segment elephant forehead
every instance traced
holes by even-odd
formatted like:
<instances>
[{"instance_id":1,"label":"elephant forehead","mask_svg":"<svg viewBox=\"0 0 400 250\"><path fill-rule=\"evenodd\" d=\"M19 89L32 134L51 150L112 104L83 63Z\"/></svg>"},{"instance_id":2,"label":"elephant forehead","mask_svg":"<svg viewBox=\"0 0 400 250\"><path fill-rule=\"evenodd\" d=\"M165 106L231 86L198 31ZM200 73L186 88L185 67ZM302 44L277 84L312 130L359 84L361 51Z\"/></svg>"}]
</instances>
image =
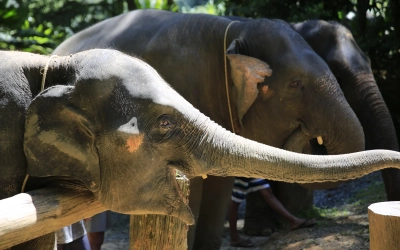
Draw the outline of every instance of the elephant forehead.
<instances>
[{"instance_id":1,"label":"elephant forehead","mask_svg":"<svg viewBox=\"0 0 400 250\"><path fill-rule=\"evenodd\" d=\"M164 106L169 106L181 111L182 112L190 112L193 106L189 103L180 95L174 90L157 74L153 73L152 75L147 74L145 75L141 75L142 78L136 77L135 82L131 82L127 81L125 84L125 88L127 89L131 96L150 100L154 103Z\"/></svg>"}]
</instances>

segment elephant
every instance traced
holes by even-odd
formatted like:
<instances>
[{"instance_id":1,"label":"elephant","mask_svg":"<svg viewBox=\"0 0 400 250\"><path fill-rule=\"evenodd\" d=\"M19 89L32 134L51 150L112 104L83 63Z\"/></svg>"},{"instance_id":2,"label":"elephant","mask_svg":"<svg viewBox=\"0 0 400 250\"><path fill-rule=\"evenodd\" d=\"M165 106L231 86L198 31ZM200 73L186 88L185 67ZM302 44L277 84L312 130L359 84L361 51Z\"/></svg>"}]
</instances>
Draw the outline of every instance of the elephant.
<instances>
[{"instance_id":1,"label":"elephant","mask_svg":"<svg viewBox=\"0 0 400 250\"><path fill-rule=\"evenodd\" d=\"M336 78L343 92L346 99L360 121L365 135L365 149L387 149L397 151L399 150L395 128L389 111L384 101L374 78L369 58L363 52L359 47L352 35L351 31L339 23L320 20L310 20L304 22L291 24L293 28L298 31L318 55L321 56L328 65ZM381 172L385 186L388 201L400 201L400 171L395 168L382 170Z\"/></svg>"},{"instance_id":2,"label":"elephant","mask_svg":"<svg viewBox=\"0 0 400 250\"><path fill-rule=\"evenodd\" d=\"M305 145L317 139L325 147L328 154L342 154L365 150L364 132L355 114L347 102L336 80L328 66L312 49L304 39L287 23L281 20L260 19L243 22L233 22L227 18L201 14L185 14L154 10L136 10L103 21L72 36L59 45L54 51L53 55L66 55L93 48L112 48L140 58L155 68L162 77L181 95L204 114L222 126L246 138L278 148L291 148ZM222 228L234 177L224 178L210 175L207 179L191 178L189 203L195 217L196 225L189 228L188 237L189 249L219 249L221 242Z\"/></svg>"},{"instance_id":3,"label":"elephant","mask_svg":"<svg viewBox=\"0 0 400 250\"><path fill-rule=\"evenodd\" d=\"M307 42L318 55L327 63L338 82L350 106L354 111L363 128L365 139L365 149L387 149L397 151L399 150L395 128L388 109L382 97L373 75L369 59L359 47L352 34L346 27L336 22L329 22L322 20L310 20L298 23L292 23L291 25ZM262 230L264 228L259 223L264 220L267 221L270 216L267 206L260 196L256 194L252 194L247 200L245 230L255 232ZM388 201L400 200L400 188L398 184L400 181L400 171L393 168L391 169L385 169L381 171L386 191ZM228 16L229 19L244 22L251 20L247 18L234 16ZM301 152L302 147L287 148L293 151ZM305 186L315 188L317 185ZM325 183L319 187L326 187Z\"/></svg>"}]
</instances>

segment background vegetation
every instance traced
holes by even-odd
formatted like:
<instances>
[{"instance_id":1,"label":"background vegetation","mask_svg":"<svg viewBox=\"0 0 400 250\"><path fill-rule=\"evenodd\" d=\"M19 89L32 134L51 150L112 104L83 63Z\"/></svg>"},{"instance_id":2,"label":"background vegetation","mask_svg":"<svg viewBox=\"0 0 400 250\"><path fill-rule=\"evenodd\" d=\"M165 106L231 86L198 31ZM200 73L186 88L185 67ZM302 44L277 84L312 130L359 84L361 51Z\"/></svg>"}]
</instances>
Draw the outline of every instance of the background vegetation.
<instances>
[{"instance_id":1,"label":"background vegetation","mask_svg":"<svg viewBox=\"0 0 400 250\"><path fill-rule=\"evenodd\" d=\"M153 8L190 13L202 12L217 15L235 15L255 18L262 17L283 19L289 22L298 22L311 19L335 20L349 27L362 50L370 57L375 75L379 86L391 112L396 128L400 130L400 98L397 97L400 92L397 82L400 77L400 73L397 69L400 64L400 0L337 0L333 1L319 0L265 0L261 1L247 0L115 0L106 0L0 0L0 49L7 50L19 50L45 54L50 54L58 44L76 32L107 18L132 10L140 8Z\"/></svg>"}]
</instances>

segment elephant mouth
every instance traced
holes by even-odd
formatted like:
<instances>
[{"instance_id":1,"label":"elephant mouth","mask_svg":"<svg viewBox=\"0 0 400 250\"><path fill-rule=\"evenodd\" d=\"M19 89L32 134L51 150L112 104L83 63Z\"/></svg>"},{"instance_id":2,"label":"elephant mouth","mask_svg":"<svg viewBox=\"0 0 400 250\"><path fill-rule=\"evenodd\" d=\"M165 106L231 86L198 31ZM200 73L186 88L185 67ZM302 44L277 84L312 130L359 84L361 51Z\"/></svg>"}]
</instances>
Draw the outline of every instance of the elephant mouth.
<instances>
[{"instance_id":1,"label":"elephant mouth","mask_svg":"<svg viewBox=\"0 0 400 250\"><path fill-rule=\"evenodd\" d=\"M319 155L325 155L329 153L324 145L324 140L322 136L321 135L316 137L314 137L303 132L302 128L300 127L299 127L292 132L287 139L284 144L283 149L294 152L301 153Z\"/></svg>"},{"instance_id":2,"label":"elephant mouth","mask_svg":"<svg viewBox=\"0 0 400 250\"><path fill-rule=\"evenodd\" d=\"M323 144L323 140L322 136L314 137L307 135L303 132L301 128L297 128L288 138L285 143L283 149L299 153L318 155L328 155L328 149ZM300 185L309 189L316 190L325 189L329 189L337 187L341 182L325 182L323 183L305 183Z\"/></svg>"}]
</instances>

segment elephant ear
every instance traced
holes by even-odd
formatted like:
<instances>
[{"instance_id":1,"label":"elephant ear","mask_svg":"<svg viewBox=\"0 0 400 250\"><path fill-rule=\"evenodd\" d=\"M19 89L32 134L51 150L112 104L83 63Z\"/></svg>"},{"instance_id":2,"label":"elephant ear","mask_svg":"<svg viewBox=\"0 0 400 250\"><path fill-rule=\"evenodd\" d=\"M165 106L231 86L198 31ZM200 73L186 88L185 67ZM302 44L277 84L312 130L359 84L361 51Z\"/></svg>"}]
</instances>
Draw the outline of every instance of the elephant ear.
<instances>
[{"instance_id":1,"label":"elephant ear","mask_svg":"<svg viewBox=\"0 0 400 250\"><path fill-rule=\"evenodd\" d=\"M28 168L28 172L29 176L42 177L56 176L71 177L77 179L83 182L89 190L93 192L97 191L100 185L100 172L98 156L95 144L95 136L90 122L80 109L76 107L72 104L72 94L75 88L71 86L57 86L47 89L34 99L28 109L25 126L24 143L24 149L27 160Z\"/></svg>"},{"instance_id":2,"label":"elephant ear","mask_svg":"<svg viewBox=\"0 0 400 250\"><path fill-rule=\"evenodd\" d=\"M237 106L237 111L240 123L242 122L242 118L250 107L254 102L257 97L259 92L258 87L258 83L262 83L267 76L271 76L272 72L268 64L256 58L244 55L238 54L240 50L240 44L241 44L239 40L234 40L230 45L226 53L227 58L229 59L231 70L231 75L233 83L234 83L233 92L234 93L233 98Z\"/></svg>"}]
</instances>

